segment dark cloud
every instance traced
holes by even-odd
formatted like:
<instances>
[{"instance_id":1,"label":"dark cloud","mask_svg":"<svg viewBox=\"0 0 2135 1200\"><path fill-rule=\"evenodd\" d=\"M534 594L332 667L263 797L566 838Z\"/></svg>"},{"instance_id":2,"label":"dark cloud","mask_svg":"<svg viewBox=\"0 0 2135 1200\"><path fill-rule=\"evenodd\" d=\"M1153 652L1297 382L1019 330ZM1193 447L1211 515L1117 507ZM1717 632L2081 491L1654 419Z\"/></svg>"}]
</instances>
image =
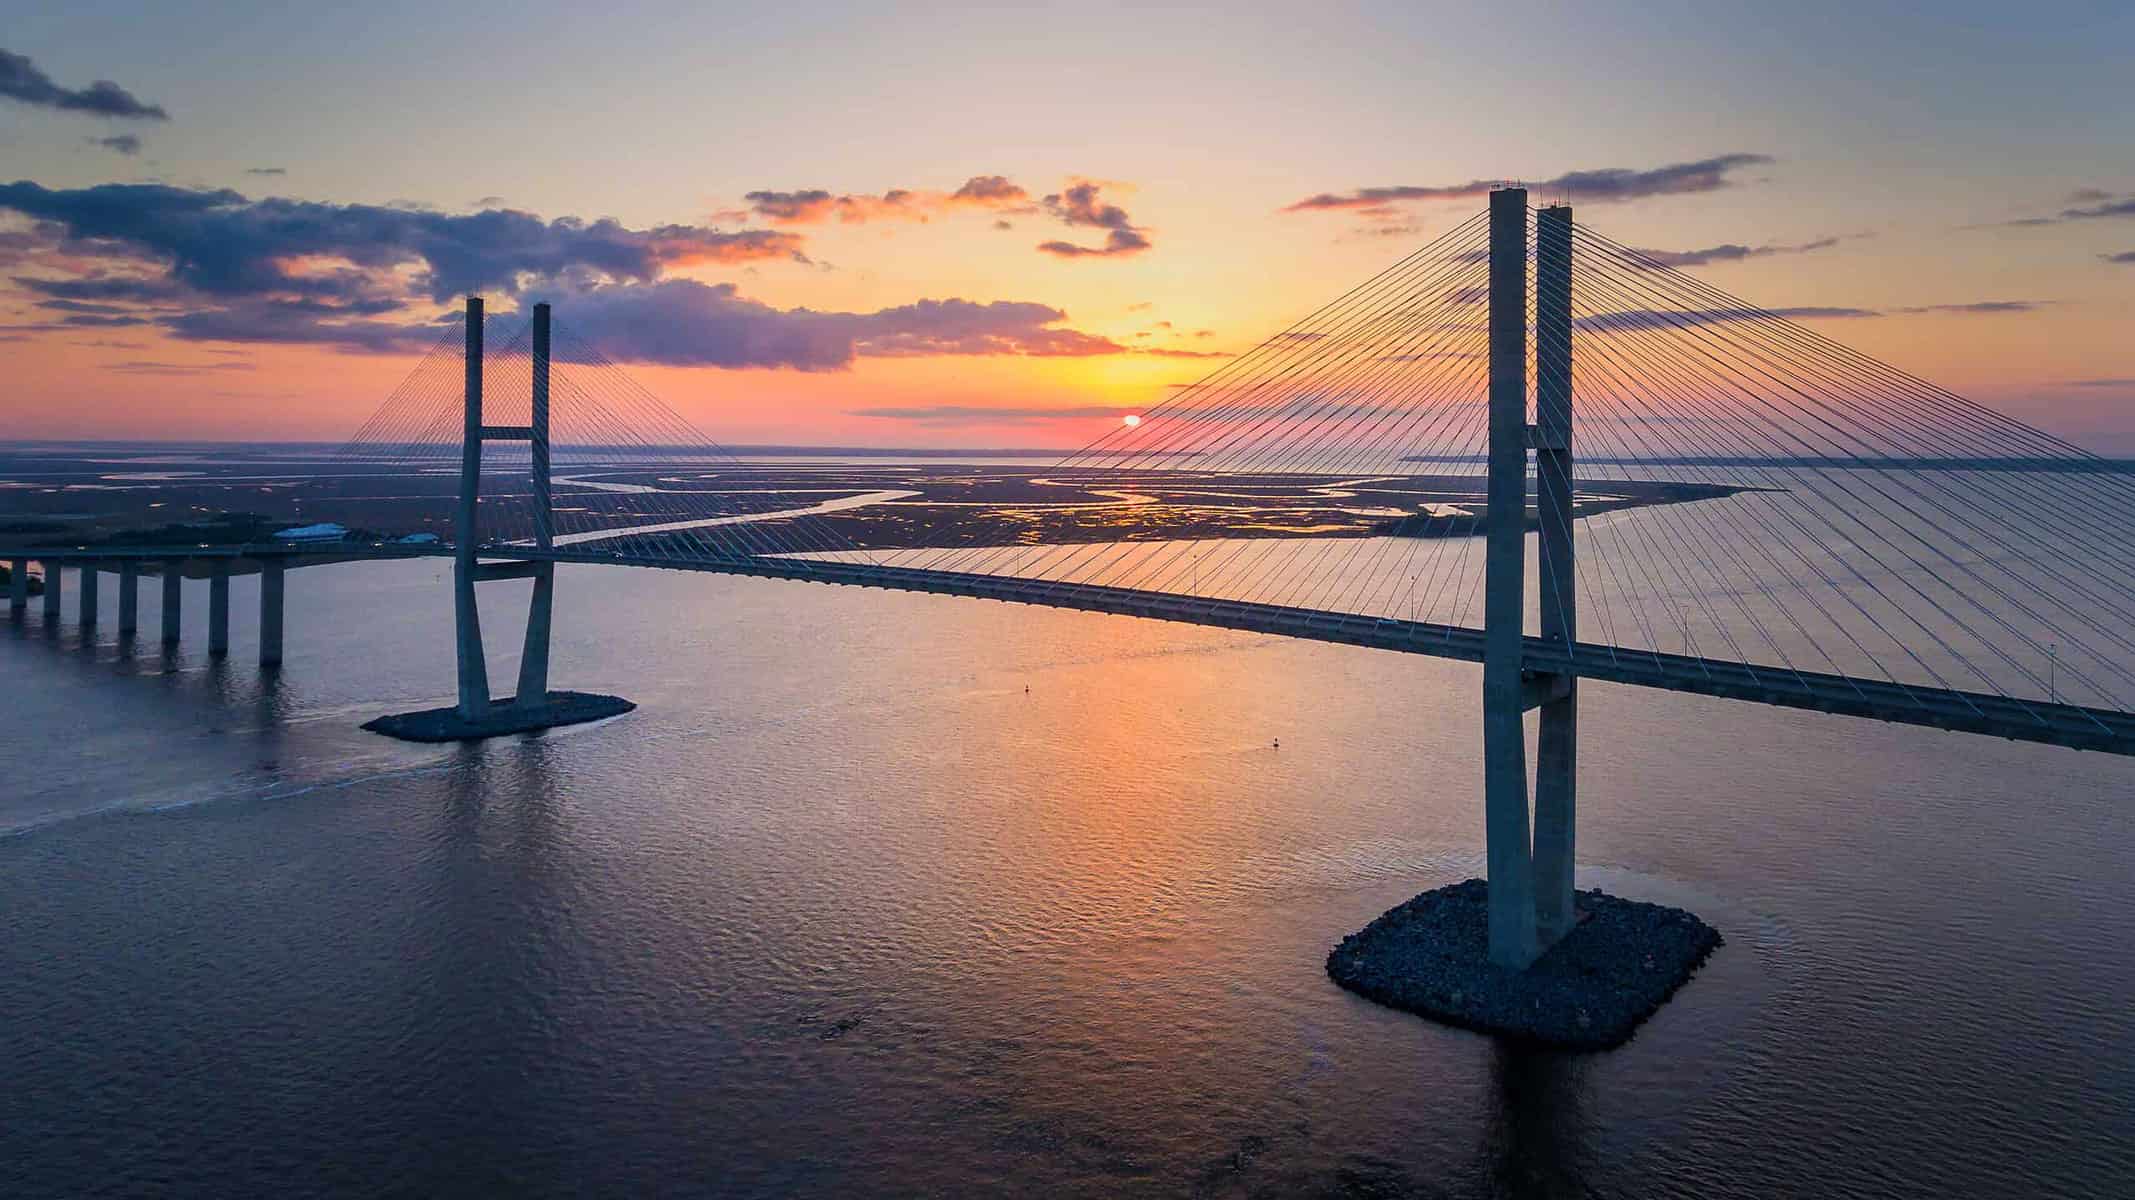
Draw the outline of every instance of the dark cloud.
<instances>
[{"instance_id":1,"label":"dark cloud","mask_svg":"<svg viewBox=\"0 0 2135 1200\"><path fill-rule=\"evenodd\" d=\"M1671 164L1644 170L1609 168L1574 171L1528 186L1541 194L1568 194L1574 202L1593 203L1629 201L1653 196L1707 192L1730 186L1730 173L1744 167L1775 161L1762 154L1732 153L1695 161ZM1502 184L1500 180L1473 180L1453 185L1365 187L1346 193L1320 193L1289 205L1282 211L1355 210L1385 218L1395 203L1479 198Z\"/></svg>"},{"instance_id":2,"label":"dark cloud","mask_svg":"<svg viewBox=\"0 0 2135 1200\"><path fill-rule=\"evenodd\" d=\"M2135 217L2135 197L2127 197L2115 200L2110 200L2084 207L2071 207L2063 210L2060 215L2061 219L2074 220Z\"/></svg>"},{"instance_id":3,"label":"dark cloud","mask_svg":"<svg viewBox=\"0 0 2135 1200\"><path fill-rule=\"evenodd\" d=\"M382 320L312 301L294 301L250 298L219 307L162 317L159 323L174 337L181 340L328 346L348 352L397 354L418 353L436 345L440 334L436 324Z\"/></svg>"},{"instance_id":4,"label":"dark cloud","mask_svg":"<svg viewBox=\"0 0 2135 1200\"><path fill-rule=\"evenodd\" d=\"M575 271L646 282L671 265L800 257L801 240L793 234L760 230L729 233L699 226L669 225L633 230L612 219L545 221L529 213L501 208L462 216L367 205L340 205L272 198L253 201L234 191L178 188L159 184L110 184L58 191L25 181L0 186L0 208L61 225L71 239L109 240L164 264L169 278L207 296L345 297L353 292L377 293L394 285L389 272L412 264L423 269L417 285L435 300L486 290L517 291L525 277L551 277ZM294 269L290 264L303 260L333 264L323 272Z\"/></svg>"},{"instance_id":5,"label":"dark cloud","mask_svg":"<svg viewBox=\"0 0 2135 1200\"><path fill-rule=\"evenodd\" d=\"M0 49L0 96L35 106L123 119L168 120L168 114L162 107L144 103L120 86L108 80L99 80L82 89L70 89L58 85L28 57Z\"/></svg>"},{"instance_id":6,"label":"dark cloud","mask_svg":"<svg viewBox=\"0 0 2135 1200\"><path fill-rule=\"evenodd\" d=\"M72 313L83 313L102 316L129 315L128 310L112 305L81 301L60 299L40 301L38 307L45 310Z\"/></svg>"},{"instance_id":7,"label":"dark cloud","mask_svg":"<svg viewBox=\"0 0 2135 1200\"><path fill-rule=\"evenodd\" d=\"M1037 246L1040 251L1060 258L1107 257L1129 256L1152 248L1152 244L1142 233L1126 230L1114 230L1108 233L1104 246L1090 247L1059 240L1046 241Z\"/></svg>"},{"instance_id":8,"label":"dark cloud","mask_svg":"<svg viewBox=\"0 0 2135 1200\"><path fill-rule=\"evenodd\" d=\"M1637 252L1655 264L1668 267L1686 267L1772 256L1808 253L1835 246L1841 239L1833 236L1797 244L1769 244L1752 246L1730 243L1683 251L1671 251L1655 249L1642 249ZM1648 265L1633 258L1634 265Z\"/></svg>"},{"instance_id":9,"label":"dark cloud","mask_svg":"<svg viewBox=\"0 0 2135 1200\"><path fill-rule=\"evenodd\" d=\"M2104 261L2116 264L2135 264L2135 250L2122 252L2101 254L2100 258Z\"/></svg>"},{"instance_id":10,"label":"dark cloud","mask_svg":"<svg viewBox=\"0 0 2135 1200\"><path fill-rule=\"evenodd\" d=\"M929 300L862 313L780 309L743 297L732 284L712 285L665 275L676 265L799 257L800 236L779 229L729 232L687 224L631 228L613 220L549 219L507 209L460 215L393 207L247 198L238 192L139 184L56 190L20 181L0 187L0 207L37 223L12 237L39 273L14 275L14 284L59 318L39 330L86 325L153 325L182 341L330 346L358 353L417 353L435 344L441 327L430 306L467 291L554 296L566 304L572 323L622 359L665 364L836 370L863 356L1004 355L1059 357L1126 353L1117 341L1066 326L1066 313L1041 303ZM1000 177L979 177L958 190L975 203L1001 203L1015 188ZM1098 223L1115 220L1094 203L1087 214Z\"/></svg>"},{"instance_id":11,"label":"dark cloud","mask_svg":"<svg viewBox=\"0 0 2135 1200\"><path fill-rule=\"evenodd\" d=\"M2108 377L2067 381L2069 386L2091 388L2110 388L2135 387L2135 377Z\"/></svg>"},{"instance_id":12,"label":"dark cloud","mask_svg":"<svg viewBox=\"0 0 2135 1200\"><path fill-rule=\"evenodd\" d=\"M1209 351L1199 351L1187 349L1150 347L1138 349L1137 353L1158 357L1198 359L1233 357L1229 353Z\"/></svg>"},{"instance_id":13,"label":"dark cloud","mask_svg":"<svg viewBox=\"0 0 2135 1200\"><path fill-rule=\"evenodd\" d=\"M143 144L138 136L130 134L121 134L105 137L88 139L94 144L124 156L134 156L139 154Z\"/></svg>"},{"instance_id":14,"label":"dark cloud","mask_svg":"<svg viewBox=\"0 0 2135 1200\"><path fill-rule=\"evenodd\" d=\"M877 407L848 410L848 415L942 425L962 425L985 424L1007 421L1033 421L1102 418L1115 419L1145 411L1141 408L1098 405L1065 406L1056 408L1026 407L993 408L981 406L943 404L923 407Z\"/></svg>"},{"instance_id":15,"label":"dark cloud","mask_svg":"<svg viewBox=\"0 0 2135 1200\"><path fill-rule=\"evenodd\" d=\"M555 298L573 327L585 331L607 354L620 360L684 366L755 367L821 371L844 369L860 356L1005 355L1064 357L1123 353L1125 348L1107 338L1057 326L1067 314L1044 304L1008 301L926 300L865 313L821 312L805 308L782 310L739 295L733 284L708 285L687 279L639 285L611 285L575 291Z\"/></svg>"},{"instance_id":16,"label":"dark cloud","mask_svg":"<svg viewBox=\"0 0 2135 1200\"><path fill-rule=\"evenodd\" d=\"M1748 308L1724 308L1693 310L1668 310L1638 309L1594 314L1578 317L1573 322L1574 328L1590 331L1623 331L1666 325L1678 326L1723 324L1774 317L1797 320L1877 317L1882 314L1874 310L1842 307L1803 306L1768 310Z\"/></svg>"},{"instance_id":17,"label":"dark cloud","mask_svg":"<svg viewBox=\"0 0 2135 1200\"><path fill-rule=\"evenodd\" d=\"M835 194L823 189L788 191L757 190L744 194L752 212L773 224L793 225L821 223L834 219L843 223L895 220L923 222L934 216L958 210L1022 212L1030 209L1030 196L1024 188L999 175L973 176L952 192L893 189L878 196L865 194Z\"/></svg>"},{"instance_id":18,"label":"dark cloud","mask_svg":"<svg viewBox=\"0 0 2135 1200\"><path fill-rule=\"evenodd\" d=\"M153 303L180 300L192 294L191 290L169 279L119 275L95 275L86 277L66 279L49 279L21 276L12 277L16 285L39 295L54 299L99 302Z\"/></svg>"},{"instance_id":19,"label":"dark cloud","mask_svg":"<svg viewBox=\"0 0 2135 1200\"><path fill-rule=\"evenodd\" d=\"M2081 188L2067 196L2068 205L2054 215L2020 218L1966 227L1973 228L2020 227L2040 227L2074 221L2121 218L2135 218L2135 195L2115 198L2114 194L2095 188Z\"/></svg>"},{"instance_id":20,"label":"dark cloud","mask_svg":"<svg viewBox=\"0 0 2135 1200\"><path fill-rule=\"evenodd\" d=\"M286 176L287 172L286 168L278 167L253 167L245 169L245 174L253 176L266 176L273 177Z\"/></svg>"},{"instance_id":21,"label":"dark cloud","mask_svg":"<svg viewBox=\"0 0 2135 1200\"><path fill-rule=\"evenodd\" d=\"M1130 256L1153 248L1144 230L1133 225L1127 213L1117 205L1104 203L1100 195L1102 184L1081 179L1055 194L1046 195L1040 203L1046 212L1070 227L1102 228L1108 232L1102 247L1089 247L1061 240L1047 241L1037 246L1041 252L1064 258Z\"/></svg>"},{"instance_id":22,"label":"dark cloud","mask_svg":"<svg viewBox=\"0 0 2135 1200\"><path fill-rule=\"evenodd\" d=\"M2032 312L2051 303L2049 301L2001 300L1900 307L1891 311L1906 314L1936 314L1943 313L1966 314L1995 314Z\"/></svg>"}]
</instances>

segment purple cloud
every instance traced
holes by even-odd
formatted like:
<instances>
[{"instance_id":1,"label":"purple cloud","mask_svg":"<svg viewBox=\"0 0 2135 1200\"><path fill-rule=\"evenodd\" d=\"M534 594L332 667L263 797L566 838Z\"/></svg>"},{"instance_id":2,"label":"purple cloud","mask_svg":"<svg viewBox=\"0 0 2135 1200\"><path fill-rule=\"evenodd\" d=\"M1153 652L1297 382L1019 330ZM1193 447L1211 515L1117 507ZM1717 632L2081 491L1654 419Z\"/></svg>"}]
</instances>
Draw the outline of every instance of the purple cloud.
<instances>
[{"instance_id":1,"label":"purple cloud","mask_svg":"<svg viewBox=\"0 0 2135 1200\"><path fill-rule=\"evenodd\" d=\"M1659 266L1674 267L1689 267L1772 256L1808 253L1832 247L1841 240L1836 237L1826 237L1797 244L1769 244L1752 246L1730 243L1684 251L1671 251L1655 249L1642 249L1637 252ZM1648 265L1638 260L1633 260L1633 265Z\"/></svg>"},{"instance_id":2,"label":"purple cloud","mask_svg":"<svg viewBox=\"0 0 2135 1200\"><path fill-rule=\"evenodd\" d=\"M2051 303L2049 301L2001 300L1991 300L1963 303L1952 303L1903 307L1891 310L1902 314L1995 314L2032 312Z\"/></svg>"},{"instance_id":3,"label":"purple cloud","mask_svg":"<svg viewBox=\"0 0 2135 1200\"><path fill-rule=\"evenodd\" d=\"M186 312L161 318L159 322L170 335L180 340L329 346L346 352L394 354L420 353L437 343L440 331L435 323L390 321L315 302L248 298L217 308Z\"/></svg>"},{"instance_id":4,"label":"purple cloud","mask_svg":"<svg viewBox=\"0 0 2135 1200\"><path fill-rule=\"evenodd\" d=\"M1104 246L1089 247L1061 240L1046 241L1038 246L1039 251L1063 258L1118 257L1141 253L1153 248L1144 230L1133 225L1128 215L1121 207L1103 202L1100 195L1101 184L1083 179L1043 199L1040 203L1046 212L1070 227L1100 228L1107 231Z\"/></svg>"},{"instance_id":5,"label":"purple cloud","mask_svg":"<svg viewBox=\"0 0 2135 1200\"><path fill-rule=\"evenodd\" d=\"M1619 202L1656 196L1708 192L1731 185L1730 173L1744 167L1775 161L1767 155L1740 152L1642 170L1611 168L1571 171L1529 187L1544 194L1568 193L1574 201L1586 203ZM1386 216L1396 203L1480 198L1503 182L1477 179L1458 184L1427 186L1406 185L1358 188L1347 193L1319 193L1285 207L1282 211L1364 210L1367 215Z\"/></svg>"},{"instance_id":6,"label":"purple cloud","mask_svg":"<svg viewBox=\"0 0 2135 1200\"><path fill-rule=\"evenodd\" d=\"M760 230L733 232L676 224L633 230L609 218L590 222L568 217L549 221L518 210L496 209L463 216L368 205L340 205L272 198L254 201L232 190L187 189L155 184L112 184L56 190L25 181L0 186L0 209L62 226L70 239L109 241L164 265L168 278L207 296L277 295L313 298L347 293L362 279L374 291L397 286L390 273L409 264L425 268L418 285L435 300L488 289L516 292L526 277L551 277L575 271L638 281L652 280L667 266L800 257L801 240L793 234ZM291 269L298 260L326 261L338 267L324 276Z\"/></svg>"},{"instance_id":7,"label":"purple cloud","mask_svg":"<svg viewBox=\"0 0 2135 1200\"><path fill-rule=\"evenodd\" d=\"M1126 348L1104 337L1058 326L1067 314L1048 305L1011 301L925 300L864 313L822 312L804 308L780 309L739 295L734 284L711 285L679 279L639 285L610 284L556 296L559 315L617 360L667 365L828 371L844 369L860 356L1005 355L1068 357L1124 353Z\"/></svg>"},{"instance_id":8,"label":"purple cloud","mask_svg":"<svg viewBox=\"0 0 2135 1200\"><path fill-rule=\"evenodd\" d=\"M0 49L0 96L34 106L121 119L168 120L168 114L162 107L142 102L117 84L107 80L99 80L82 89L70 89L58 85L28 57Z\"/></svg>"},{"instance_id":9,"label":"purple cloud","mask_svg":"<svg viewBox=\"0 0 2135 1200\"><path fill-rule=\"evenodd\" d=\"M792 191L759 190L746 193L744 197L754 214L774 224L788 225L821 223L833 220L855 224L882 220L927 221L933 216L959 210L1022 212L1030 209L1030 196L1024 188L999 175L973 176L952 192L894 188L878 196L865 194L834 194L821 188Z\"/></svg>"},{"instance_id":10,"label":"purple cloud","mask_svg":"<svg viewBox=\"0 0 2135 1200\"><path fill-rule=\"evenodd\" d=\"M1792 320L1870 318L1883 315L1874 310L1842 307L1801 306L1766 310L1750 308L1722 308L1695 310L1670 310L1638 309L1592 314L1575 318L1572 326L1583 331L1617 332L1653 327L1658 325L1697 326L1751 321L1774 317Z\"/></svg>"}]
</instances>

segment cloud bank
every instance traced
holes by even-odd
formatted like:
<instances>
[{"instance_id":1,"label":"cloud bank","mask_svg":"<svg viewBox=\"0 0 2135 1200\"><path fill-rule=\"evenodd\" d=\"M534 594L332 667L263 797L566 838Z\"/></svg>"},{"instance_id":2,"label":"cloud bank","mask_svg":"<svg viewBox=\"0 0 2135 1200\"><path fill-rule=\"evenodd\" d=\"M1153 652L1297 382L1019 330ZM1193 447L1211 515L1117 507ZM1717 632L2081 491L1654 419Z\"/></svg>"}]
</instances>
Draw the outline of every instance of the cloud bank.
<instances>
[{"instance_id":1,"label":"cloud bank","mask_svg":"<svg viewBox=\"0 0 2135 1200\"><path fill-rule=\"evenodd\" d=\"M849 367L857 357L980 356L1076 357L1124 353L1128 348L1103 337L1060 326L1067 314L1046 304L1012 301L925 300L864 313L780 309L740 295L736 286L675 279L648 285L610 285L564 292L553 298L573 329L583 330L612 359L664 365L833 371Z\"/></svg>"}]
</instances>

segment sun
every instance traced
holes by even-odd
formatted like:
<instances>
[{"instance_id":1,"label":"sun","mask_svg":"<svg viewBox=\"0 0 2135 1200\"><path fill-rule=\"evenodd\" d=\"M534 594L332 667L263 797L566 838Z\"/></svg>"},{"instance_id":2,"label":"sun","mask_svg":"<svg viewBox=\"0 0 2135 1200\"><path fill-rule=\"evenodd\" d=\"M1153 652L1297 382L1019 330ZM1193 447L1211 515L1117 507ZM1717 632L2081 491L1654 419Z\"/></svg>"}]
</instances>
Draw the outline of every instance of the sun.
<instances>
[{"instance_id":1,"label":"sun","mask_svg":"<svg viewBox=\"0 0 2135 1200\"><path fill-rule=\"evenodd\" d=\"M1137 414L1128 414L1122 418L1122 423L1125 427L1130 428L1138 427L1142 421L1142 417Z\"/></svg>"}]
</instances>

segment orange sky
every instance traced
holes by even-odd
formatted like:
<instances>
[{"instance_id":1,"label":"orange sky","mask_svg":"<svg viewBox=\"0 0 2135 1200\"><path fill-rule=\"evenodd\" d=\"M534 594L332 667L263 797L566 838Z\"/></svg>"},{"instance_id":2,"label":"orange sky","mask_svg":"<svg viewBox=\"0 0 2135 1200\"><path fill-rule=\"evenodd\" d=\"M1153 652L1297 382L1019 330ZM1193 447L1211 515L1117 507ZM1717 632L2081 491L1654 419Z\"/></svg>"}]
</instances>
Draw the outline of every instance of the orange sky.
<instances>
[{"instance_id":1,"label":"orange sky","mask_svg":"<svg viewBox=\"0 0 2135 1200\"><path fill-rule=\"evenodd\" d=\"M1817 327L1863 351L2103 451L2135 453L2135 360L2128 350L2135 243L2126 105L2104 108L2126 11L2084 7L2049 29L1980 10L1974 24L1889 28L1835 5L1770 16L1752 56L1731 16L1694 31L1666 17L1566 13L1552 32L1479 12L1364 6L1301 42L1283 11L1242 8L1218 28L1181 13L1107 9L1131 40L982 8L898 19L850 6L800 6L787 20L546 9L505 30L473 13L442 18L481 27L493 53L453 63L454 87L439 87L441 63L394 50L371 19L239 17L211 4L181 20L161 13L121 27L84 13L37 13L7 36L62 88L108 78L162 114L98 115L7 101L7 177L68 198L99 183L155 182L191 194L231 187L248 221L279 197L353 214L524 212L545 221L609 217L656 265L624 286L685 279L723 286L782 326L796 310L849 315L869 330L917 301L1016 302L1063 314L1009 335L1002 352L882 352L884 332L835 370L632 362L632 374L719 441L944 446L1074 446L1223 361L1139 352L1238 353L1478 210L1475 195L1291 211L1308 197L1370 187L1453 188L1472 180L1618 169L1635 177L1709 159L1741 158L1704 185L1574 197L1581 221L1631 245L1679 252L1734 245L1759 253L1690 268L1720 288L1766 306L1875 310ZM0 204L2 354L8 366L0 438L338 439L357 427L413 365L411 357L269 337L256 306L315 303L294 288L338 272L382 271L360 291L398 290L376 319L418 322L442 310L420 281L440 260L358 265L361 241L237 265L287 276L265 288L157 242L33 246L42 217ZM53 283L110 277L184 284L162 300L100 311L54 305ZM1033 357L1034 338L1064 331L1113 344L1105 353ZM525 247L527 271L484 290L507 311L510 286L546 287L542 248ZM566 42L578 69L523 85ZM807 189L832 198L782 207L749 194ZM1520 87L1490 111L1493 76L1516 63ZM959 189L995 176L1019 195L1002 202ZM224 316L210 337L180 318ZM122 133L141 140L132 154L102 144ZM1938 72L1940 92L1902 83Z\"/></svg>"}]
</instances>

